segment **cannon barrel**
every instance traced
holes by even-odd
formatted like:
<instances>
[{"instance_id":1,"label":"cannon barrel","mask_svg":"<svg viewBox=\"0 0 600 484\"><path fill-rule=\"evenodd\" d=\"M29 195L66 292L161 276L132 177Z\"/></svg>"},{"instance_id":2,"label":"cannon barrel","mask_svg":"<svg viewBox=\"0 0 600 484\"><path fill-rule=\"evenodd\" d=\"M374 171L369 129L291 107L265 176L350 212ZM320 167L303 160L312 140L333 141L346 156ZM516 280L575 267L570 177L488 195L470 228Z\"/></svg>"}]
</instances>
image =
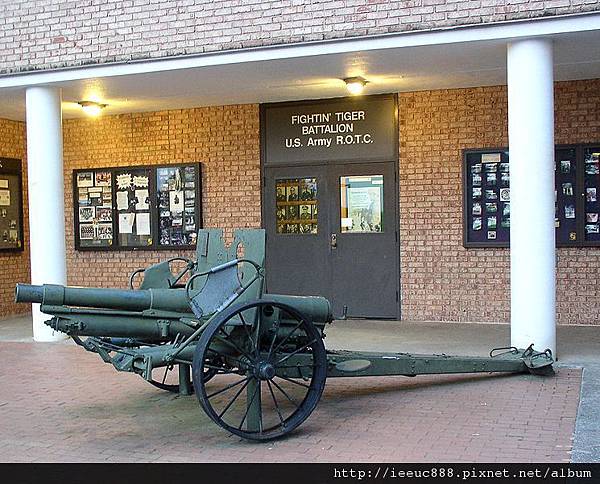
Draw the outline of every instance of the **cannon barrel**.
<instances>
[{"instance_id":1,"label":"cannon barrel","mask_svg":"<svg viewBox=\"0 0 600 484\"><path fill-rule=\"evenodd\" d=\"M40 286L24 284L17 284L15 294L16 302L40 303L49 306L71 306L93 308L101 308L140 311L151 309L181 312L191 312L184 289L160 289L126 290L103 288L71 287L49 284Z\"/></svg>"},{"instance_id":2,"label":"cannon barrel","mask_svg":"<svg viewBox=\"0 0 600 484\"><path fill-rule=\"evenodd\" d=\"M187 313L192 312L184 289L161 289L127 290L101 288L71 287L49 284L41 285L17 284L15 292L15 302L32 303L40 303L46 306L66 306L113 309L131 311L157 310ZM333 321L331 306L327 299L317 296L297 296L269 294L265 297L291 306L316 323L327 323Z\"/></svg>"}]
</instances>

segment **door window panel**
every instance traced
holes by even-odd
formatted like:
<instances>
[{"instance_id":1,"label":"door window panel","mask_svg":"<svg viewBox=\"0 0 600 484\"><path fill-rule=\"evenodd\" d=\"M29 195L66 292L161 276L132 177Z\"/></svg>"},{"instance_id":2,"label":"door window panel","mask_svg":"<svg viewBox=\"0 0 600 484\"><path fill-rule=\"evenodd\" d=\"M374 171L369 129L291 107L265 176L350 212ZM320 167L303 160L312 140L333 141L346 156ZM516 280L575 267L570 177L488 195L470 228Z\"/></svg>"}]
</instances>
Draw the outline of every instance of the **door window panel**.
<instances>
[{"instance_id":1,"label":"door window panel","mask_svg":"<svg viewBox=\"0 0 600 484\"><path fill-rule=\"evenodd\" d=\"M368 175L366 176L346 176L340 177L340 189L341 225L340 229L341 233L362 233L383 232L383 175Z\"/></svg>"},{"instance_id":2,"label":"door window panel","mask_svg":"<svg viewBox=\"0 0 600 484\"><path fill-rule=\"evenodd\" d=\"M318 220L317 183L316 178L288 178L288 179L276 179L276 232L279 234L316 234L318 230Z\"/></svg>"}]
</instances>

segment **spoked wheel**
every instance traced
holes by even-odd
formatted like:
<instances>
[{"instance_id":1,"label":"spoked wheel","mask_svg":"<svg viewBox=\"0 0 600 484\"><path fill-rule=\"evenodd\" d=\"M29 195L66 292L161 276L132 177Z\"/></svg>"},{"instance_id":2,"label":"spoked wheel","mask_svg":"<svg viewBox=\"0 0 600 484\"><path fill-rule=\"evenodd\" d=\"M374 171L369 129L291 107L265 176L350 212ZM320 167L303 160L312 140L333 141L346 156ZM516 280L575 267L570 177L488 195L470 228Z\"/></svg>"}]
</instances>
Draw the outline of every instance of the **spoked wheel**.
<instances>
[{"instance_id":1,"label":"spoked wheel","mask_svg":"<svg viewBox=\"0 0 600 484\"><path fill-rule=\"evenodd\" d=\"M265 299L233 305L217 316L203 332L196 347L193 364L193 380L197 397L203 409L214 422L235 435L252 440L269 440L284 436L299 426L312 413L322 394L326 378L326 354L321 335L311 321L289 305ZM204 377L207 368L217 372L209 382Z\"/></svg>"}]
</instances>

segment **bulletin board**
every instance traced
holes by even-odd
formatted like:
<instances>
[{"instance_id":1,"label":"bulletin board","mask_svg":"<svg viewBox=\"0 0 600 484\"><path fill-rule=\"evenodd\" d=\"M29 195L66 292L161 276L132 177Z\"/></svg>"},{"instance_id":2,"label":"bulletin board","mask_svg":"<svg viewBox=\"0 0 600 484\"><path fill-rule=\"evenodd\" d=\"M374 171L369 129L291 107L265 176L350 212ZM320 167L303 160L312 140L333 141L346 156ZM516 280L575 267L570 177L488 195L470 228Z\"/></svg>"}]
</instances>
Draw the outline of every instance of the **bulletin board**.
<instances>
[{"instance_id":1,"label":"bulletin board","mask_svg":"<svg viewBox=\"0 0 600 484\"><path fill-rule=\"evenodd\" d=\"M82 169L73 171L75 246L77 250L122 250L195 248L197 230L202 227L202 216L201 163L188 163L184 164Z\"/></svg>"},{"instance_id":2,"label":"bulletin board","mask_svg":"<svg viewBox=\"0 0 600 484\"><path fill-rule=\"evenodd\" d=\"M557 247L587 247L600 246L600 143L592 144L559 145L555 146L555 223ZM510 236L510 186L509 153L506 148L493 150L483 149L463 151L463 246L468 247L508 247ZM535 207L531 207L530 214L535 217Z\"/></svg>"},{"instance_id":3,"label":"bulletin board","mask_svg":"<svg viewBox=\"0 0 600 484\"><path fill-rule=\"evenodd\" d=\"M464 183L464 205L463 209L464 219L464 247L508 247L510 232L510 195L508 150L470 150L464 153L463 177Z\"/></svg>"},{"instance_id":4,"label":"bulletin board","mask_svg":"<svg viewBox=\"0 0 600 484\"><path fill-rule=\"evenodd\" d=\"M22 185L22 176L21 172L22 168L21 160L17 159L0 158L0 251L23 251L23 208Z\"/></svg>"}]
</instances>

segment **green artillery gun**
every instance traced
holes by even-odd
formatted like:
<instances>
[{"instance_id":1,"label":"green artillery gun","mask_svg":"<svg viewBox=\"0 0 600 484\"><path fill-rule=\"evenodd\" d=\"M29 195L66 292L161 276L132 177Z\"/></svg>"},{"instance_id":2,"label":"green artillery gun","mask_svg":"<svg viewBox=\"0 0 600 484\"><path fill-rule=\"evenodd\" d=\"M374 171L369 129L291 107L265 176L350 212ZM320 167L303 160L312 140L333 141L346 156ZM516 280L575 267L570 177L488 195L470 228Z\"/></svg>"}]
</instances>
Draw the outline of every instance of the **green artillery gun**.
<instances>
[{"instance_id":1,"label":"green artillery gun","mask_svg":"<svg viewBox=\"0 0 600 484\"><path fill-rule=\"evenodd\" d=\"M331 306L325 298L268 294L264 292L265 235L263 230L238 230L229 248L224 245L221 230L211 229L198 232L197 261L177 258L133 272L129 290L17 284L16 302L40 303L42 312L53 316L46 324L54 329L65 333L85 349L95 353L118 370L136 373L160 389L189 395L194 391L203 409L212 420L233 434L252 440L269 440L288 434L309 417L320 399L327 378L335 377L492 372L551 374L553 361L550 351L538 352L533 349L501 348L492 351L489 357L468 357L326 350L323 343L325 325L333 321ZM177 364L177 383L168 383L167 376ZM178 262L184 265L178 272L171 269ZM134 281L142 276L141 286L134 288ZM162 379L156 379L156 370L164 373Z\"/></svg>"}]
</instances>

